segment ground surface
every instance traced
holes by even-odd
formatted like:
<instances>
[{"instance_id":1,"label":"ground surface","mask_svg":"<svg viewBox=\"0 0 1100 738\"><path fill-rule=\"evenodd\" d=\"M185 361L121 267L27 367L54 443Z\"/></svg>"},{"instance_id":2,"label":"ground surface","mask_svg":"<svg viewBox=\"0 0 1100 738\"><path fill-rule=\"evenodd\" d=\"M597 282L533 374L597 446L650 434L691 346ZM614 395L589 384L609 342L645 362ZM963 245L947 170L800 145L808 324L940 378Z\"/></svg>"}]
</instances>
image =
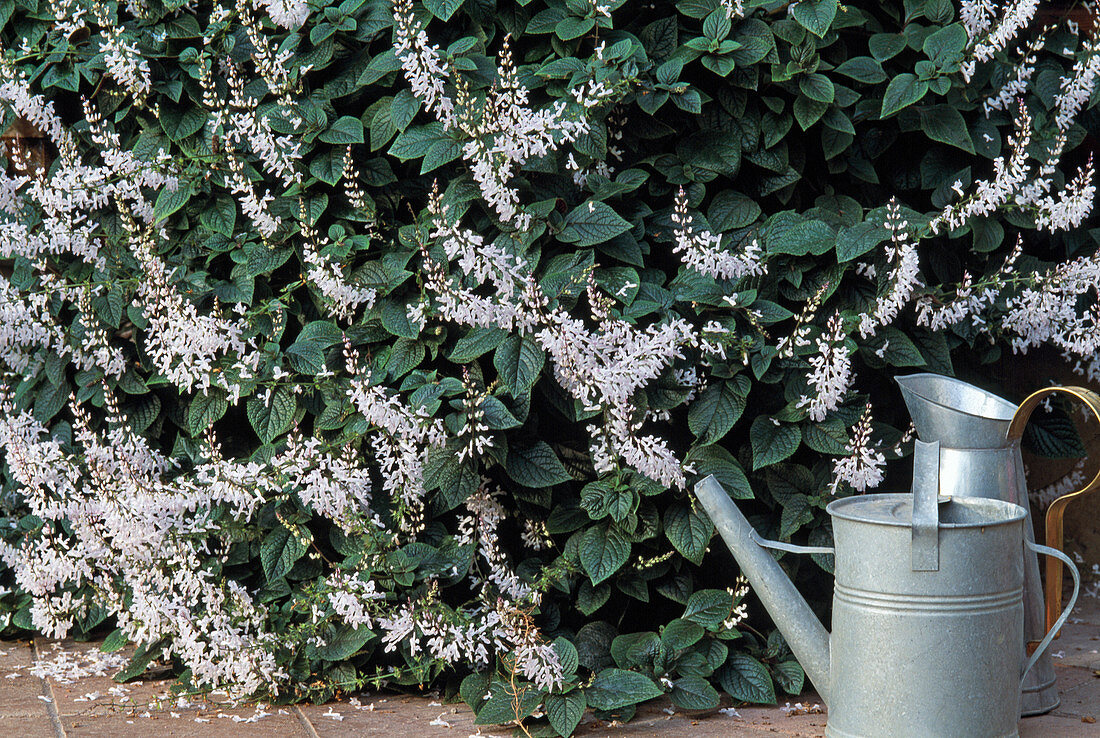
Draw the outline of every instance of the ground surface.
<instances>
[{"instance_id":1,"label":"ground surface","mask_svg":"<svg viewBox=\"0 0 1100 738\"><path fill-rule=\"evenodd\" d=\"M420 738L467 738L473 736L510 736L511 730L501 726L475 726L472 712L462 704L443 704L429 697L413 697L392 693L375 693L322 706L226 708L213 701L179 702L167 697L169 681L153 679L118 686L109 678L117 669L118 657L98 654L97 644L37 640L33 642L0 641L0 737L7 738L132 738L150 736L161 738L201 737L327 738L383 736L416 736ZM661 702L644 706L633 722L623 725L595 721L589 713L578 731L579 736L637 737L798 736L823 737L826 715L801 709L821 701L809 692L785 705L770 708L737 706L695 714L680 712ZM1054 648L1062 705L1051 714L1024 720L1019 725L1022 738L1100 738L1100 657L1100 599L1086 597Z\"/></svg>"}]
</instances>

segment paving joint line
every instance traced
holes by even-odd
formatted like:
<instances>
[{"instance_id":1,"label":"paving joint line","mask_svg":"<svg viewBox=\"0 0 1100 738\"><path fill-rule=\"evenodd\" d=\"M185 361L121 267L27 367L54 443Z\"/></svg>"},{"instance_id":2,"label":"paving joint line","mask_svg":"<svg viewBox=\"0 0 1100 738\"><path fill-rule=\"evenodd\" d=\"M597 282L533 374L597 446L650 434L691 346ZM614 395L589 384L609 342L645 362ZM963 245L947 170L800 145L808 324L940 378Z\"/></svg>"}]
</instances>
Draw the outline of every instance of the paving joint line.
<instances>
[{"instance_id":1,"label":"paving joint line","mask_svg":"<svg viewBox=\"0 0 1100 738\"><path fill-rule=\"evenodd\" d=\"M292 705L294 712L297 716L299 721L309 738L320 738L315 728L305 715L298 705L294 705Z\"/></svg>"},{"instance_id":2,"label":"paving joint line","mask_svg":"<svg viewBox=\"0 0 1100 738\"><path fill-rule=\"evenodd\" d=\"M42 695L48 699L46 706L47 712L57 738L68 738L60 718L57 708L56 697L52 685L47 677L39 677L42 687ZM37 660L42 659L38 644L37 639L32 639L32 652Z\"/></svg>"}]
</instances>

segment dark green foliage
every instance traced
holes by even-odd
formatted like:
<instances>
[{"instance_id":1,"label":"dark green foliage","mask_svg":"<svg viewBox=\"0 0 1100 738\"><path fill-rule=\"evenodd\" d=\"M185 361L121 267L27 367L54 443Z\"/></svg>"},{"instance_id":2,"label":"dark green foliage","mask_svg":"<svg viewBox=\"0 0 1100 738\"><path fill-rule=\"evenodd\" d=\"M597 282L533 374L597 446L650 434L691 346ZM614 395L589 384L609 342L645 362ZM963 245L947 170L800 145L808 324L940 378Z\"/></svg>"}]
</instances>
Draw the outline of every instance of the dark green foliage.
<instances>
[{"instance_id":1,"label":"dark green foliage","mask_svg":"<svg viewBox=\"0 0 1100 738\"><path fill-rule=\"evenodd\" d=\"M958 74L968 38L946 2L747 1L748 18L729 20L717 0L648 4L609 0L610 20L581 0L427 0L416 8L430 35L477 95L493 84L497 55L507 34L521 79L538 105L570 99L570 89L593 78L615 89L612 101L591 111L591 130L574 144L526 163L513 182L535 217L530 231L503 233L462 160L462 141L421 108L394 56L391 5L385 0L320 1L297 32L266 28L292 54L304 181L286 188L251 161L250 174L271 190L282 225L269 240L256 234L218 171L217 142L206 135L199 55L207 32L210 51L250 68L249 42L236 17L214 23L204 2L196 12L151 0L147 16L127 23L155 70L149 103L139 108L105 76L102 56L86 42L49 35L36 0L16 0L1 35L10 50L24 37L53 53L19 61L36 86L76 121L80 95L90 96L137 157L166 152L178 166L182 186L155 197L154 218L171 236L163 254L197 305L243 303L255 321L266 364L286 367L290 380L246 382L239 403L221 391L180 393L136 354L130 372L112 386L135 429L189 466L205 433L213 428L233 454L263 461L284 445L292 427L369 453L370 428L326 370L342 367L343 339L360 352L373 377L454 430L465 427L463 370L487 393L483 408L494 446L476 462L461 457L454 442L431 453L425 466L426 526L419 541L380 545L346 536L297 499L270 499L258 519L237 532L219 571L245 584L269 608L272 631L301 635L322 565L355 567L370 547L391 603L430 593L455 608L471 598L462 576L477 564L470 547L454 543L454 519L485 475L504 490L502 544L522 575L545 592L533 618L566 666L566 685L548 692L513 676L508 656L463 680L460 692L484 725L525 719L541 707L551 731L569 736L586 708L628 717L637 703L667 693L680 709L712 709L719 687L738 701L775 703L776 687L797 694L804 676L782 643L724 624L739 603L726 591L736 573L711 524L684 489L668 489L625 467L600 475L593 469L587 426L600 418L559 387L544 349L530 336L430 320L422 331L407 315L424 294L421 244L430 249L427 197L436 182L454 219L525 256L549 298L583 315L587 276L613 298L613 314L639 327L679 317L700 325L714 318L732 333L723 359L690 353L675 368L697 366L708 385L684 407L690 391L670 370L634 397L640 409L670 414L652 427L691 468L687 484L714 473L766 535L823 545L831 536L824 507L833 495L830 457L841 456L868 397L876 403L876 438L890 447L907 423L889 378L899 372L977 367L996 358L1005 341L988 342L967 325L939 334L917 325L910 310L871 339L849 338L859 382L840 410L815 423L800 404L815 340L834 311L850 326L872 307L877 285L855 274L857 262L888 272L884 205L895 196L915 230L946 204L954 181L987 176L1012 123L1009 114L980 110L996 86L982 68L969 85ZM304 697L322 698L373 679L411 686L442 678L443 665L403 651L384 653L377 633L332 622L324 646L280 654ZM1094 247L1082 233L1036 239L1027 213L1004 222L987 218L921 245L925 291L936 296L963 276L996 270L1021 231L1035 265ZM683 268L674 254L672 207L683 186L696 227L724 233L732 250L756 238L767 253L768 275L731 283ZM306 268L297 218L331 240L325 253L378 293L374 306L351 321L335 321L302 275ZM101 378L53 356L39 375L22 378L16 397L61 436L72 435L63 408L70 392L103 406ZM137 287L126 266L93 308L109 327L141 331L144 319L129 307ZM1049 455L1077 455L1080 443L1061 415L1029 432L1029 443ZM828 590L830 559L785 560L820 604ZM825 302L803 345L785 356L775 349L815 294ZM29 598L17 589L0 597L6 632L29 628ZM39 524L12 500L0 535L12 542ZM536 551L522 545L518 521L545 522L550 546ZM1041 126L1050 122L1051 96L1029 94L1025 101ZM569 154L588 175L579 186L565 162ZM157 656L152 643L126 674ZM349 204L348 187L362 191L364 208ZM348 150L358 172L350 181L343 160ZM1050 48L1076 43L1058 31ZM101 625L92 615L77 631ZM95 149L84 129L79 146Z\"/></svg>"}]
</instances>

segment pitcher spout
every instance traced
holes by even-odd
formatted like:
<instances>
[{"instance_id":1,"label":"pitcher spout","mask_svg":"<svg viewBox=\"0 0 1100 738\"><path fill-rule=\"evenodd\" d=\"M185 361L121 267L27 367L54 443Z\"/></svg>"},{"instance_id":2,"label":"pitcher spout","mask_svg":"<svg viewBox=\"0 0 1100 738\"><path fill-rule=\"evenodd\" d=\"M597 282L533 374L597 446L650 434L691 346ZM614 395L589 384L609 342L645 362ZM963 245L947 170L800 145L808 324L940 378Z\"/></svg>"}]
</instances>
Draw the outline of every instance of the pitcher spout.
<instances>
[{"instance_id":1,"label":"pitcher spout","mask_svg":"<svg viewBox=\"0 0 1100 738\"><path fill-rule=\"evenodd\" d=\"M757 543L752 526L740 512L724 489L712 475L697 483L694 489L695 494L740 566L741 571L767 610L822 699L828 706L831 700L829 634L782 569L768 551Z\"/></svg>"},{"instance_id":2,"label":"pitcher spout","mask_svg":"<svg viewBox=\"0 0 1100 738\"><path fill-rule=\"evenodd\" d=\"M1010 445L1007 437L1008 429L1017 408L1007 400L955 378L929 373L919 373L895 378L913 421L918 438L926 443L939 442L943 447L960 448L1001 448Z\"/></svg>"}]
</instances>

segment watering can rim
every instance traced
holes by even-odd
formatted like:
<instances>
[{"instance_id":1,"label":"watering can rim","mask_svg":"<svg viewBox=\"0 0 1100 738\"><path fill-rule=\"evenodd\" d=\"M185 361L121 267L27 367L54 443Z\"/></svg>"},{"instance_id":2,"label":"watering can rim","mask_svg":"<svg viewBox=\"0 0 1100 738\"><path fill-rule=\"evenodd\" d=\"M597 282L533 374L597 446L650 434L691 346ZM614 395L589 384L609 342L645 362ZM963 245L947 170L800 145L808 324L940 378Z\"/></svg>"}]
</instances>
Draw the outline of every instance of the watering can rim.
<instances>
[{"instance_id":1,"label":"watering can rim","mask_svg":"<svg viewBox=\"0 0 1100 738\"><path fill-rule=\"evenodd\" d=\"M913 504L914 495L906 493L876 493L868 495L854 496L831 501L825 509L831 517L854 522L907 528L912 527L912 519L892 518L881 516L873 517L866 515L860 515L845 508L892 502ZM949 502L964 507L998 513L998 517L994 519L957 522L939 521L938 528L945 529L986 528L1017 523L1026 518L1027 512L1023 507L1014 503L986 498L941 496L939 500L941 504Z\"/></svg>"},{"instance_id":2,"label":"watering can rim","mask_svg":"<svg viewBox=\"0 0 1100 738\"><path fill-rule=\"evenodd\" d=\"M981 419L1007 423L1010 423L1019 407L1008 400L985 389L951 376L939 374L932 372L918 372L901 376L895 376L894 380L907 391L931 404L958 414ZM1003 406L1007 416L995 416L971 412L963 408L945 403L913 388L903 380L917 379L927 377L940 381L963 386L968 390L984 395L995 404Z\"/></svg>"}]
</instances>

